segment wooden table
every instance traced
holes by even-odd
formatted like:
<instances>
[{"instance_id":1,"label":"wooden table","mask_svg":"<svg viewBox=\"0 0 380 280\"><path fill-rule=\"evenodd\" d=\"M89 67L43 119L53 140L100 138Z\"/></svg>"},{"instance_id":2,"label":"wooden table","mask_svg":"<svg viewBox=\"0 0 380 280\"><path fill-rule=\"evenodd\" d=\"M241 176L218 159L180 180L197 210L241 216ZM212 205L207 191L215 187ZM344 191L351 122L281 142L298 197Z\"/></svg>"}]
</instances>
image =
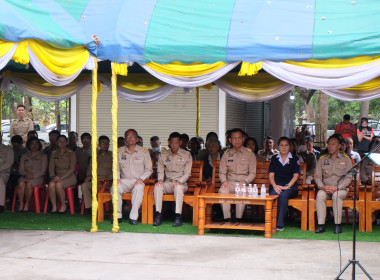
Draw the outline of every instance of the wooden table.
<instances>
[{"instance_id":1,"label":"wooden table","mask_svg":"<svg viewBox=\"0 0 380 280\"><path fill-rule=\"evenodd\" d=\"M233 229L256 230L266 231L264 235L266 238L270 238L272 233L276 233L277 203L278 195L268 195L264 198L255 198L247 196L235 196L235 194L209 193L198 195L199 214L198 235L204 235L204 229L218 228L223 229ZM212 222L212 203L225 204L236 204L259 205L265 206L265 223L244 223L222 222Z\"/></svg>"}]
</instances>

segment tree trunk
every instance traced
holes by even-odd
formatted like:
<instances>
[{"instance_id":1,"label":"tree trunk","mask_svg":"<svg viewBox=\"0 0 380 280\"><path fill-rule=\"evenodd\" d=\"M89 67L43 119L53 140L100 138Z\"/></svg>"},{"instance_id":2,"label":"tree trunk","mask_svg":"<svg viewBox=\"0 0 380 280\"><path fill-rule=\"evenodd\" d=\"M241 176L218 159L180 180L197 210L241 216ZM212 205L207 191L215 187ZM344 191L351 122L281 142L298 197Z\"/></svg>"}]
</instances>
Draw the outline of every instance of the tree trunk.
<instances>
[{"instance_id":1,"label":"tree trunk","mask_svg":"<svg viewBox=\"0 0 380 280\"><path fill-rule=\"evenodd\" d=\"M55 107L56 123L56 129L59 131L61 131L61 125L59 105L59 101L55 102Z\"/></svg>"},{"instance_id":2,"label":"tree trunk","mask_svg":"<svg viewBox=\"0 0 380 280\"><path fill-rule=\"evenodd\" d=\"M306 104L306 103L305 101L306 107L306 113L307 121L308 123L312 123L315 122L314 107L314 106L313 102L310 102Z\"/></svg>"},{"instance_id":3,"label":"tree trunk","mask_svg":"<svg viewBox=\"0 0 380 280\"><path fill-rule=\"evenodd\" d=\"M320 140L323 144L324 145L327 139L326 138L327 129L328 125L328 97L327 95L320 92L319 93L319 110L320 128L320 132L319 130L320 136Z\"/></svg>"},{"instance_id":4,"label":"tree trunk","mask_svg":"<svg viewBox=\"0 0 380 280\"><path fill-rule=\"evenodd\" d=\"M362 124L361 123L361 118L365 117L368 118L369 110L369 105L370 101L362 101L361 104L360 112L360 116L358 121L358 125Z\"/></svg>"}]
</instances>

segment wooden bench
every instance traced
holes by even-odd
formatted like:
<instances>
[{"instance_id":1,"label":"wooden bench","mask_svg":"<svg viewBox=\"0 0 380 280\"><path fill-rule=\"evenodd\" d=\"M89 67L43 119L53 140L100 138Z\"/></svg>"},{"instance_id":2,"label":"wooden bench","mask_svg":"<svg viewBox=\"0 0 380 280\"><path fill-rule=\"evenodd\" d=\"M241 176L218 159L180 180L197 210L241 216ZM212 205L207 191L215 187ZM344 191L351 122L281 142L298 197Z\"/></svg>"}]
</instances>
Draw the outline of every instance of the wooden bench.
<instances>
[{"instance_id":1,"label":"wooden bench","mask_svg":"<svg viewBox=\"0 0 380 280\"><path fill-rule=\"evenodd\" d=\"M372 213L377 210L380 210L380 166L378 165L373 164L372 167L372 181L371 186L367 186L366 193L365 210L366 208L366 231L368 232L372 232Z\"/></svg>"},{"instance_id":2,"label":"wooden bench","mask_svg":"<svg viewBox=\"0 0 380 280\"><path fill-rule=\"evenodd\" d=\"M198 225L198 200L197 196L199 195L202 187L203 168L204 162L196 160L192 162L192 166L191 175L187 181L188 189L183 198L183 202L193 207L193 225ZM148 224L153 224L154 216L154 203L155 205L154 198L154 185L152 185L148 192L147 197L147 214ZM163 201L175 201L174 194L163 194Z\"/></svg>"},{"instance_id":3,"label":"wooden bench","mask_svg":"<svg viewBox=\"0 0 380 280\"><path fill-rule=\"evenodd\" d=\"M98 194L98 222L103 222L104 220L104 204L111 201L112 197L110 192L111 191L100 188ZM150 187L155 184L155 180L151 179L148 179L144 181L145 186L144 189L144 194L142 202L142 206L141 221L142 225L147 223L147 195ZM122 196L122 200L132 200L132 194L130 193L124 193ZM101 180L105 180L103 179L98 179Z\"/></svg>"},{"instance_id":4,"label":"wooden bench","mask_svg":"<svg viewBox=\"0 0 380 280\"><path fill-rule=\"evenodd\" d=\"M358 179L357 182L357 191L356 195L357 199L356 204L356 208L358 213L359 221L359 231L361 232L365 231L365 191L363 186L360 186L359 173L357 176ZM314 231L315 229L316 202L316 185L310 185L309 192L309 231ZM346 197L343 201L343 208L347 207L353 210L353 203L354 205L353 197L354 191L353 180L349 186L349 191ZM333 207L333 200L326 200L326 207Z\"/></svg>"}]
</instances>

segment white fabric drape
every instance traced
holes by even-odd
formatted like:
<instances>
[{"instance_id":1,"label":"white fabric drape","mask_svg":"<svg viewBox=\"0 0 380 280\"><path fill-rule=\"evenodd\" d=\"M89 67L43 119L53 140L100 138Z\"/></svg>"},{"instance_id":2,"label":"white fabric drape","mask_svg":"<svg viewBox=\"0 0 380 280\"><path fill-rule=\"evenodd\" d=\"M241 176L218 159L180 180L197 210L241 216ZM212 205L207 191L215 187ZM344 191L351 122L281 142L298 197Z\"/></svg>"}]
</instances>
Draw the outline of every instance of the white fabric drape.
<instances>
[{"instance_id":1,"label":"white fabric drape","mask_svg":"<svg viewBox=\"0 0 380 280\"><path fill-rule=\"evenodd\" d=\"M243 101L250 102L257 102L266 101L277 97L291 90L294 86L286 83L273 87L269 90L264 92L261 90L252 90L242 89L231 85L220 79L214 82L219 88L228 94L234 97Z\"/></svg>"},{"instance_id":2,"label":"white fabric drape","mask_svg":"<svg viewBox=\"0 0 380 280\"><path fill-rule=\"evenodd\" d=\"M43 65L28 45L28 50L30 62L33 66L39 75L44 78L47 82L55 86L61 86L69 84L71 82L77 78L77 76L81 73L83 69L92 70L94 67L94 57L90 55L87 61L87 62L81 70L74 74L73 75L65 76L58 75L50 71L47 67Z\"/></svg>"},{"instance_id":3,"label":"white fabric drape","mask_svg":"<svg viewBox=\"0 0 380 280\"><path fill-rule=\"evenodd\" d=\"M179 87L187 87L189 88L203 86L211 83L223 76L237 66L241 62L237 62L228 64L217 70L213 72L206 74L193 77L189 77L171 76L153 70L145 65L141 65L146 71L155 77L171 85Z\"/></svg>"},{"instance_id":4,"label":"white fabric drape","mask_svg":"<svg viewBox=\"0 0 380 280\"><path fill-rule=\"evenodd\" d=\"M156 102L161 100L165 98L173 92L176 87L177 86L169 85L169 84L153 90L147 91L135 91L124 88L120 86L117 86L118 97L119 96L130 101L139 103ZM112 90L112 86L110 80L101 75L99 75L99 79L111 90Z\"/></svg>"},{"instance_id":5,"label":"white fabric drape","mask_svg":"<svg viewBox=\"0 0 380 280\"><path fill-rule=\"evenodd\" d=\"M14 54L17 48L18 44L19 43L15 43L13 47L3 56L0 57L0 70L6 66L9 61L10 61Z\"/></svg>"},{"instance_id":6,"label":"white fabric drape","mask_svg":"<svg viewBox=\"0 0 380 280\"><path fill-rule=\"evenodd\" d=\"M290 84L312 89L327 90L348 88L357 85L361 84L377 77L380 75L380 61L376 61L371 63L365 64L358 66L342 68L332 69L308 68L290 64L267 61L263 61L262 64L265 71L278 78Z\"/></svg>"},{"instance_id":7,"label":"white fabric drape","mask_svg":"<svg viewBox=\"0 0 380 280\"><path fill-rule=\"evenodd\" d=\"M5 91L7 90L11 90L11 82L17 87L21 89L25 92L37 98L45 101L52 102L63 100L72 96L81 91L83 88L91 83L91 78L88 78L76 83L69 84L64 86L56 87L58 86L45 86L32 83L29 81L15 76L11 76L10 79L8 77L4 77L0 75L0 79L2 78L0 89Z\"/></svg>"},{"instance_id":8,"label":"white fabric drape","mask_svg":"<svg viewBox=\"0 0 380 280\"><path fill-rule=\"evenodd\" d=\"M334 98L345 101L364 101L371 100L376 98L380 98L380 89L376 89L372 90L366 90L365 92L361 91L343 90L322 90L322 92Z\"/></svg>"}]
</instances>

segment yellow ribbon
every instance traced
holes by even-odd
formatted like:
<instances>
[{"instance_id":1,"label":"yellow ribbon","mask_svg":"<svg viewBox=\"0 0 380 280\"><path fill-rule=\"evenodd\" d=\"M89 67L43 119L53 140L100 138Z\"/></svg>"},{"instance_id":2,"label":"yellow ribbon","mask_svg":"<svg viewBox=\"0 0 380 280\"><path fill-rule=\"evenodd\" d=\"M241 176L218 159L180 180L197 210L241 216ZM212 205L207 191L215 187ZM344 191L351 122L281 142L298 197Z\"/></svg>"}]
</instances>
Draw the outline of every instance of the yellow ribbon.
<instances>
[{"instance_id":1,"label":"yellow ribbon","mask_svg":"<svg viewBox=\"0 0 380 280\"><path fill-rule=\"evenodd\" d=\"M197 111L196 124L196 135L199 136L200 136L200 90L198 86L196 89Z\"/></svg>"},{"instance_id":2,"label":"yellow ribbon","mask_svg":"<svg viewBox=\"0 0 380 280\"><path fill-rule=\"evenodd\" d=\"M218 62L211 64L206 64L197 62L190 64L184 64L180 62L176 61L169 64L160 64L153 62L147 63L146 66L155 71L168 75L173 76L192 77L210 73L215 71L221 68L227 64L223 62Z\"/></svg>"},{"instance_id":3,"label":"yellow ribbon","mask_svg":"<svg viewBox=\"0 0 380 280\"><path fill-rule=\"evenodd\" d=\"M241 76L251 76L257 74L262 68L262 62L252 63L242 62L241 68L238 75Z\"/></svg>"},{"instance_id":4,"label":"yellow ribbon","mask_svg":"<svg viewBox=\"0 0 380 280\"><path fill-rule=\"evenodd\" d=\"M98 66L96 57L94 58L95 62L95 66L92 72L92 107L91 105L92 113L92 138L91 142L92 146L92 223L91 232L97 232L98 230L96 218L97 219L98 202L97 199L97 188L98 184L97 175L97 103L98 89L97 72Z\"/></svg>"},{"instance_id":5,"label":"yellow ribbon","mask_svg":"<svg viewBox=\"0 0 380 280\"><path fill-rule=\"evenodd\" d=\"M114 68L116 76L117 75L127 76L128 72L128 65L125 63L122 64L114 63Z\"/></svg>"},{"instance_id":6,"label":"yellow ribbon","mask_svg":"<svg viewBox=\"0 0 380 280\"><path fill-rule=\"evenodd\" d=\"M119 228L117 216L117 207L116 207L118 199L117 188L117 163L118 165L117 158L117 114L118 109L117 86L117 76L115 72L115 63L111 62L112 75L111 79L112 87L112 110L111 108L112 114L112 141L113 147L112 151L113 155L113 186L112 184L113 189L112 202L114 206L113 209L113 225L112 232L115 233L119 232Z\"/></svg>"}]
</instances>

